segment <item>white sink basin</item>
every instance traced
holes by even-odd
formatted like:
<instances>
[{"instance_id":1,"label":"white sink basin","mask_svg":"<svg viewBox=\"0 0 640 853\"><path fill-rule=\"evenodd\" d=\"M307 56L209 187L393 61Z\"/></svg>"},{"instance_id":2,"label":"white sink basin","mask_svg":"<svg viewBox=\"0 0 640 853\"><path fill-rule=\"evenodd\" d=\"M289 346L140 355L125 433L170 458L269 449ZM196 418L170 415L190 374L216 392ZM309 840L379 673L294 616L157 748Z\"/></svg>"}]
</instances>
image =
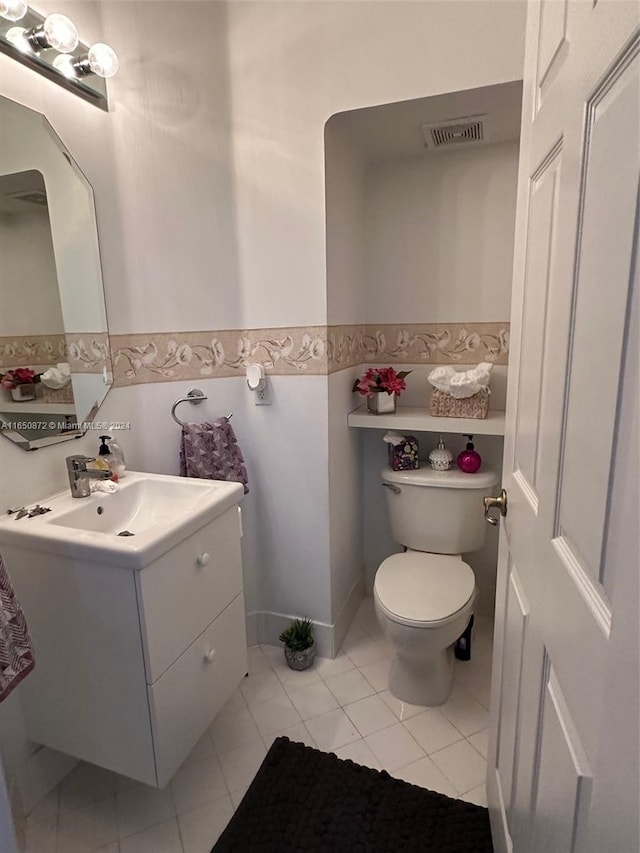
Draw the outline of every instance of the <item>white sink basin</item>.
<instances>
[{"instance_id":1,"label":"white sink basin","mask_svg":"<svg viewBox=\"0 0 640 853\"><path fill-rule=\"evenodd\" d=\"M0 543L82 559L89 559L130 568L142 568L230 507L239 503L243 496L242 484L211 480L193 479L128 471L114 493L96 492L85 498L72 498L69 490L38 501L42 506L51 508L51 512L31 518L7 516L0 519Z\"/></svg>"}]
</instances>

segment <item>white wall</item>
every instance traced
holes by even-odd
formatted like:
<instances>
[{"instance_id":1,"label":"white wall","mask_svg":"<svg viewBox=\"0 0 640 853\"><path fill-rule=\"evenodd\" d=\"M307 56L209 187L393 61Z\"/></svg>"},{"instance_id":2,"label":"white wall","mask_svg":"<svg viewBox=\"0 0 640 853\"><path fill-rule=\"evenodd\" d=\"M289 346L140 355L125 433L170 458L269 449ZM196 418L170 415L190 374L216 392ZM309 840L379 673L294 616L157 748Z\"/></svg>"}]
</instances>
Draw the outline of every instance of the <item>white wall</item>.
<instances>
[{"instance_id":1,"label":"white wall","mask_svg":"<svg viewBox=\"0 0 640 853\"><path fill-rule=\"evenodd\" d=\"M366 173L366 278L365 323L508 321L510 308L518 158L518 144L479 146L467 151L426 154L422 157L372 166Z\"/></svg>"},{"instance_id":2,"label":"white wall","mask_svg":"<svg viewBox=\"0 0 640 853\"><path fill-rule=\"evenodd\" d=\"M339 621L335 642L337 649L348 626L352 612L362 594L362 454L358 435L345 427L345 412L353 407L352 386L360 368L352 368L329 375L328 381L330 531L331 601L333 622ZM361 323L365 290L364 266L365 262L365 162L358 147L343 130L335 115L325 126L327 323Z\"/></svg>"},{"instance_id":3,"label":"white wall","mask_svg":"<svg viewBox=\"0 0 640 853\"><path fill-rule=\"evenodd\" d=\"M321 324L327 320L323 130L328 117L341 110L519 78L525 13L522 2L381 2L377 3L155 2L55 3L43 0L39 11L67 10L87 41L104 39L118 50L122 68L110 86L112 113L103 113L0 55L0 75L4 94L46 114L94 187L109 322L112 333ZM210 381L210 415L234 408L234 422L248 459L252 486L245 513L245 575L251 606L260 612L276 608L330 620L332 579L329 564L328 391L326 378L275 377L273 406L256 410L241 379ZM100 419L132 420L132 430L121 437L132 468L175 471L177 431L169 416L169 404L185 390L183 383L161 383L111 391ZM0 507L32 501L67 485L63 462L69 443L27 455L5 440L0 443ZM97 440L93 434L72 445L74 451L94 449ZM23 734L9 722L16 739Z\"/></svg>"},{"instance_id":4,"label":"white wall","mask_svg":"<svg viewBox=\"0 0 640 853\"><path fill-rule=\"evenodd\" d=\"M324 217L323 130L326 120L336 112L516 79L521 76L525 5L521 2L429 0L425 2L233 2L229 11L229 48L240 289L254 297L244 305L247 326L324 323L326 312Z\"/></svg>"},{"instance_id":5,"label":"white wall","mask_svg":"<svg viewBox=\"0 0 640 853\"><path fill-rule=\"evenodd\" d=\"M327 300L327 324L359 324L363 322L363 304L366 292L365 267L365 182L366 162L359 147L342 128L338 116L334 116L325 126L326 260Z\"/></svg>"},{"instance_id":6,"label":"white wall","mask_svg":"<svg viewBox=\"0 0 640 853\"><path fill-rule=\"evenodd\" d=\"M48 214L46 209L34 209L21 214L0 214L0 257L2 261L1 280L2 308L0 312L0 336L63 334L64 331Z\"/></svg>"}]
</instances>

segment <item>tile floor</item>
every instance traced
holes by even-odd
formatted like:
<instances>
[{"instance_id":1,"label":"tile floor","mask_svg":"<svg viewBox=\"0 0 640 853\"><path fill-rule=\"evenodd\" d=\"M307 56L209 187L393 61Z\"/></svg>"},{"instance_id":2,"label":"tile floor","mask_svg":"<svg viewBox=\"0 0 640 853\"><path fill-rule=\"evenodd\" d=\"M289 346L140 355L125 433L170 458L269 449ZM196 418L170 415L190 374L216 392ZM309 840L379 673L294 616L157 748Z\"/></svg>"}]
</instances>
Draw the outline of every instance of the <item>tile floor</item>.
<instances>
[{"instance_id":1,"label":"tile floor","mask_svg":"<svg viewBox=\"0 0 640 853\"><path fill-rule=\"evenodd\" d=\"M81 764L28 816L26 853L208 853L231 817L275 737L280 734L391 774L414 784L485 805L485 786L491 653L491 623L478 619L471 662L457 662L454 691L446 704L437 708L416 707L399 701L387 691L390 650L378 628L371 598L364 599L336 659L317 659L313 668L302 673L287 669L281 647L255 646L249 650L250 672L166 788L160 791L88 764Z\"/></svg>"}]
</instances>

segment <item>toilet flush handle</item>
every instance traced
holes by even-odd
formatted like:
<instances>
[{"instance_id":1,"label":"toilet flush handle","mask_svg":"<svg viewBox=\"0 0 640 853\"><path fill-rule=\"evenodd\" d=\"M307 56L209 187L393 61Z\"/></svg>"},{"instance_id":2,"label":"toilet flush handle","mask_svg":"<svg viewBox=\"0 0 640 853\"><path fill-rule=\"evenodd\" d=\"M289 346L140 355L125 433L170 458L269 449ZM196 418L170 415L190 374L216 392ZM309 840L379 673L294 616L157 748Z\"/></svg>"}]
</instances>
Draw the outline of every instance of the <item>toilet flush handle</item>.
<instances>
[{"instance_id":1,"label":"toilet flush handle","mask_svg":"<svg viewBox=\"0 0 640 853\"><path fill-rule=\"evenodd\" d=\"M392 484L384 482L381 484L386 488L390 490L395 494L400 494L401 492L401 488L393 484Z\"/></svg>"},{"instance_id":2,"label":"toilet flush handle","mask_svg":"<svg viewBox=\"0 0 640 853\"><path fill-rule=\"evenodd\" d=\"M487 522L494 526L498 524L498 519L490 515L489 512L491 508L495 507L499 508L500 514L505 518L507 514L507 493L503 488L499 496L486 496L483 498L484 508L484 516Z\"/></svg>"}]
</instances>

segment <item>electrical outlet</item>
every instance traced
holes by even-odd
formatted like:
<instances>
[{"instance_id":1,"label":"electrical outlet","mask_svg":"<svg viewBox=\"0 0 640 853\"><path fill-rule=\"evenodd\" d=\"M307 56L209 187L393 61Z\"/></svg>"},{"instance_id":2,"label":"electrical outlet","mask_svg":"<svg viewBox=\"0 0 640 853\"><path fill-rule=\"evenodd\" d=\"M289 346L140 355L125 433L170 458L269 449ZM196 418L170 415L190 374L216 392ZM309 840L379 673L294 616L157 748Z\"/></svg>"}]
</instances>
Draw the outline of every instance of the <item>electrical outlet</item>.
<instances>
[{"instance_id":1,"label":"electrical outlet","mask_svg":"<svg viewBox=\"0 0 640 853\"><path fill-rule=\"evenodd\" d=\"M262 381L261 386L255 392L255 405L272 405L271 392L271 385L269 379L265 377Z\"/></svg>"}]
</instances>

